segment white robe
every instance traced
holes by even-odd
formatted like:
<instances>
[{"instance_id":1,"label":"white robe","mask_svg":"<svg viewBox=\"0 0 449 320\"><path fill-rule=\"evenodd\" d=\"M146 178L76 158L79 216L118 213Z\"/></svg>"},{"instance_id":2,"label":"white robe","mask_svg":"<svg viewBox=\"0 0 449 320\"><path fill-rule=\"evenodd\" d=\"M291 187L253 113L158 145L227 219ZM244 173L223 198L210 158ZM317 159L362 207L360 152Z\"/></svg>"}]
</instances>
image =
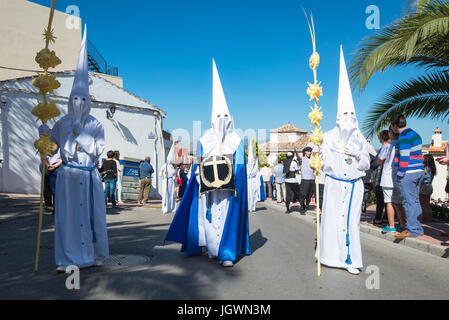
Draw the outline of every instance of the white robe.
<instances>
[{"instance_id":1,"label":"white robe","mask_svg":"<svg viewBox=\"0 0 449 320\"><path fill-rule=\"evenodd\" d=\"M82 268L94 265L95 261L109 258L109 251L106 218L106 207L103 188L100 174L96 168L92 171L92 187L90 172L72 168L62 165L58 172L56 185L55 204L55 256L56 264L62 266L75 265ZM66 116L56 123L52 131L52 139L60 148L61 157L64 163L80 167L91 167L97 165L100 157L104 150L105 146L103 125L90 115L82 132L76 139L73 133L69 118ZM93 234L91 226L91 204L93 209L94 225L96 236L96 243L93 243ZM91 203L91 186L93 191L93 203Z\"/></svg>"},{"instance_id":2,"label":"white robe","mask_svg":"<svg viewBox=\"0 0 449 320\"><path fill-rule=\"evenodd\" d=\"M364 185L361 179L354 184L354 188L349 219L349 238L350 242L349 253L352 261L351 265L347 264L348 248L346 244L347 229L348 223L348 213L352 189L353 185L351 183L338 181L329 177L329 175L340 179L349 180L359 179L365 176L365 171L369 169L370 165L370 160L368 148L368 144L359 131L355 134L360 143L361 149L361 158L359 162L352 158L353 162L350 166L346 162L347 156L343 151L341 146L338 128L334 128L325 134L321 150L324 162L323 173L326 174L321 225L321 263L331 267L346 268L350 267L355 268L363 268L361 245L360 240L360 227L361 207L364 191Z\"/></svg>"},{"instance_id":3,"label":"white robe","mask_svg":"<svg viewBox=\"0 0 449 320\"><path fill-rule=\"evenodd\" d=\"M218 256L219 249L227 216L229 205L229 199L232 195L232 191L222 190L215 190L202 195L198 205L198 219L199 241L199 246L203 247L207 247L208 253L213 256ZM217 156L221 155L220 148L217 142L217 138L213 129L209 129L200 140L203 151L203 157ZM240 144L241 138L235 132L227 133L222 149L224 155L234 154ZM206 218L208 205L211 209L212 217L211 222ZM200 184L198 168L195 173L197 180Z\"/></svg>"},{"instance_id":4,"label":"white robe","mask_svg":"<svg viewBox=\"0 0 449 320\"><path fill-rule=\"evenodd\" d=\"M256 210L256 205L259 200L260 202L260 187L261 189L260 182L260 174L257 168L254 169L256 170L251 170L250 165L247 165L248 183L248 208L249 212L255 212Z\"/></svg>"},{"instance_id":5,"label":"white robe","mask_svg":"<svg viewBox=\"0 0 449 320\"><path fill-rule=\"evenodd\" d=\"M170 164L165 164L161 170L160 175L163 179L164 183L164 191L162 207L162 211L165 213L171 213L176 211L176 201L175 186L175 182L176 176L174 167Z\"/></svg>"}]
</instances>

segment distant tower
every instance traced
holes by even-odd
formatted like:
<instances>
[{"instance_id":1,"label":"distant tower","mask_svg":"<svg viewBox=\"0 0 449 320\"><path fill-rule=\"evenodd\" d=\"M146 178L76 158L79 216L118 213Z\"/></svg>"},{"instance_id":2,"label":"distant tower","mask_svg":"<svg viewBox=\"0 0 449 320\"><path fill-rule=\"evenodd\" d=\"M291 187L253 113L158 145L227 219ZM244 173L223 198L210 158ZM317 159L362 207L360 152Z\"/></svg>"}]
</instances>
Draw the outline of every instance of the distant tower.
<instances>
[{"instance_id":1,"label":"distant tower","mask_svg":"<svg viewBox=\"0 0 449 320\"><path fill-rule=\"evenodd\" d=\"M438 128L434 131L434 135L432 136L433 146L433 147L437 148L441 148L442 146L442 132L444 132L440 129Z\"/></svg>"}]
</instances>

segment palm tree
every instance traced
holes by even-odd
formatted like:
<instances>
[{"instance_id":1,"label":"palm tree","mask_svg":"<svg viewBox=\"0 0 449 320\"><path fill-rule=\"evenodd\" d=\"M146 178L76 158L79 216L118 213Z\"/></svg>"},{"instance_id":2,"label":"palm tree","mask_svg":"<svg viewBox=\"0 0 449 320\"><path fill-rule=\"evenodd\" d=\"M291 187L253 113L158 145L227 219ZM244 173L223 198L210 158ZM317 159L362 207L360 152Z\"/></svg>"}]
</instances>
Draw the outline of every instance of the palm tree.
<instances>
[{"instance_id":1,"label":"palm tree","mask_svg":"<svg viewBox=\"0 0 449 320\"><path fill-rule=\"evenodd\" d=\"M362 41L350 68L351 81L361 92L365 89L371 77L379 71L383 72L389 68L408 65L415 65L426 68L427 73L415 79L410 80L396 86L379 102L375 104L365 121L363 127L364 132L370 137L375 136L378 131L388 124L392 115L396 113L402 113L407 116L421 118L428 117L443 120L449 118L449 0L409 0L408 5L414 9L408 11L403 18L384 28Z\"/></svg>"}]
</instances>

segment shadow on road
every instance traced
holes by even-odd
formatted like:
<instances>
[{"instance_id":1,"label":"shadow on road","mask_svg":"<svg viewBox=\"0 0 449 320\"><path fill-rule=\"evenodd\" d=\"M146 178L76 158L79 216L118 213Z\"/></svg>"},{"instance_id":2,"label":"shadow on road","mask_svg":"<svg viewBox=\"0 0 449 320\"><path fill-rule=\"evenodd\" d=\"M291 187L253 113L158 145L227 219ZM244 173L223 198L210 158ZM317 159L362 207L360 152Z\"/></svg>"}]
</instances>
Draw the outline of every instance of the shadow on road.
<instances>
[{"instance_id":1,"label":"shadow on road","mask_svg":"<svg viewBox=\"0 0 449 320\"><path fill-rule=\"evenodd\" d=\"M180 251L181 246L177 244L162 246L167 230L173 217L163 215L159 210L121 210L120 216L108 216L108 236L111 255L142 255L150 258L150 265L91 268L80 270L81 290L73 291L67 290L65 284L68 274L56 274L54 260L54 217L45 215L43 221L39 272L34 272L34 262L36 246L39 204L39 199L13 199L2 197L0 201L0 299L161 299L198 300L219 298L218 288L212 284L218 281L236 282L240 275L238 268L224 269L217 262L209 261L208 256L188 257ZM264 241L259 231L252 240L257 249L263 245Z\"/></svg>"}]
</instances>

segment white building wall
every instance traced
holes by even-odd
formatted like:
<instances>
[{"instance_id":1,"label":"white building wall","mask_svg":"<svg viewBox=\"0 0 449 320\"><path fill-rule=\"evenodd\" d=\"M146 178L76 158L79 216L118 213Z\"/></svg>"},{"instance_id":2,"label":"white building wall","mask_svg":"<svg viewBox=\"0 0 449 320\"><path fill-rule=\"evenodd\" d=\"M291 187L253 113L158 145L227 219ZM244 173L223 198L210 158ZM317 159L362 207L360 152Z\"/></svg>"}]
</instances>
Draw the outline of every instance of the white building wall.
<instances>
[{"instance_id":1,"label":"white building wall","mask_svg":"<svg viewBox=\"0 0 449 320\"><path fill-rule=\"evenodd\" d=\"M445 200L448 196L445 192L445 188L447 181L447 174L448 176L447 166L440 165L439 163L435 161L437 171L437 175L434 178L434 180L432 184L433 188L433 191L432 198L436 200L440 199ZM439 157L435 157L433 158L437 158Z\"/></svg>"},{"instance_id":2,"label":"white building wall","mask_svg":"<svg viewBox=\"0 0 449 320\"><path fill-rule=\"evenodd\" d=\"M5 84L0 84L0 96L4 96L7 100L6 105L0 104L1 144L3 157L3 161L0 165L0 192L27 194L40 194L40 158L34 147L34 142L39 138L38 131L38 124L31 112L38 102L37 95L21 92L1 91L6 87L25 90L36 91L31 84L31 79ZM129 157L143 160L147 156L151 157L155 173L153 177L153 188L150 196L158 198L162 187L161 182L157 174L162 164L162 146L160 132L157 121L160 121L148 107L145 103L102 79L91 77L93 79L90 89L95 99L107 102L111 101L121 104L141 106L139 110L121 106L116 106L116 111L112 119L107 119L106 112L109 108L109 105L93 102L91 114L104 125L106 145L105 153L109 150L119 150L122 157ZM66 76L56 78L63 84L55 94L59 96L69 96L74 77ZM67 99L59 99L58 106L63 116L67 111ZM49 126L53 126L54 122L50 121Z\"/></svg>"}]
</instances>

